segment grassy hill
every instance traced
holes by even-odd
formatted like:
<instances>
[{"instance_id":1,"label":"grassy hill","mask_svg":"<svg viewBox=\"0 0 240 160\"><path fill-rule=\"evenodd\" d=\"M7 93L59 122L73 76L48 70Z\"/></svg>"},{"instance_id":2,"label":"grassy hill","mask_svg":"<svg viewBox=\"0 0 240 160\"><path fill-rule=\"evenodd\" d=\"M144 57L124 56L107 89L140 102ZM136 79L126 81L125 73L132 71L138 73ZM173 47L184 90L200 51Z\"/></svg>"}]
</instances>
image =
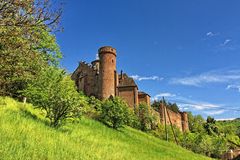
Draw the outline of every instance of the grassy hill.
<instances>
[{"instance_id":1,"label":"grassy hill","mask_svg":"<svg viewBox=\"0 0 240 160\"><path fill-rule=\"evenodd\" d=\"M163 141L147 134L131 128L126 127L118 131L109 128L96 121L84 118L79 123L67 125L58 129L51 128L46 125L47 121L41 114L41 112L32 108L31 104L24 105L9 98L4 98L0 97L0 159L3 160L20 159L29 160L36 159L61 160L65 159L72 160L76 159L83 160L146 160L200 160L209 159L203 156L195 154L174 144Z\"/></svg>"}]
</instances>

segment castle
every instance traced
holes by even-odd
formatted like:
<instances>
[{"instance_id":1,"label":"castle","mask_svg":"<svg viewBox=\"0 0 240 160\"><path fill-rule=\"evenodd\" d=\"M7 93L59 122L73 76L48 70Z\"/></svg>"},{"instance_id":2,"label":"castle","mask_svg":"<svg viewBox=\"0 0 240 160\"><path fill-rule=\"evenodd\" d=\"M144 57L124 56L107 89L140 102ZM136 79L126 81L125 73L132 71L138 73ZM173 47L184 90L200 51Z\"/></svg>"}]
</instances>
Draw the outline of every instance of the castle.
<instances>
[{"instance_id":1,"label":"castle","mask_svg":"<svg viewBox=\"0 0 240 160\"><path fill-rule=\"evenodd\" d=\"M122 72L119 75L116 69L116 64L117 56L116 49L109 46L104 46L106 47L101 47L98 51L98 55L99 59L93 61L89 64L84 62L80 62L78 67L73 73L71 77L74 80L77 87L78 91L82 91L88 96L93 96L101 100L105 100L112 96L114 97L117 96L121 97L130 107L135 108L141 103L144 103L150 106L150 95L144 92L138 90L138 87L135 82L133 78L129 77L127 74ZM177 126L180 130L184 131L188 130L187 115L184 111L177 114L170 112L170 116L173 121L172 123ZM157 117L162 116L160 121L159 117L159 123L164 123L163 114L162 112L158 113L159 112L154 111ZM169 120L166 118L167 124L170 124Z\"/></svg>"}]
</instances>

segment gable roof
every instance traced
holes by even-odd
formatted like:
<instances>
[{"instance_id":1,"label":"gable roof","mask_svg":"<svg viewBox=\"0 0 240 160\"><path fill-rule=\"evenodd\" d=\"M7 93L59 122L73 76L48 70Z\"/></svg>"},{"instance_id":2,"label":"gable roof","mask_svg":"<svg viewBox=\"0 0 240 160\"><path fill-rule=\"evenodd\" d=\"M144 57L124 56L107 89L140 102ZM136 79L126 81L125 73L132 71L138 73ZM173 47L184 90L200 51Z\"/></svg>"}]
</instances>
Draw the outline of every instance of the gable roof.
<instances>
[{"instance_id":1,"label":"gable roof","mask_svg":"<svg viewBox=\"0 0 240 160\"><path fill-rule=\"evenodd\" d=\"M134 80L132 79L134 78L129 77L125 72L124 74L120 74L119 77L119 83L118 87L137 87L137 86Z\"/></svg>"}]
</instances>

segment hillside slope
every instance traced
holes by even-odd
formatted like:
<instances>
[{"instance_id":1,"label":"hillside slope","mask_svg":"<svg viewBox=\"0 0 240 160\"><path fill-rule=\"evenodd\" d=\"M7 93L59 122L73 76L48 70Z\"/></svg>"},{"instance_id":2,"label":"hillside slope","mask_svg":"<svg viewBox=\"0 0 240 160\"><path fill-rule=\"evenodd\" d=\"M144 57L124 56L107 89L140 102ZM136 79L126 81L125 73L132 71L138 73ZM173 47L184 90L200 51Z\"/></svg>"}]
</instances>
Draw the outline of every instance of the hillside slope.
<instances>
[{"instance_id":1,"label":"hillside slope","mask_svg":"<svg viewBox=\"0 0 240 160\"><path fill-rule=\"evenodd\" d=\"M118 131L109 128L96 121L84 118L78 123L74 124L70 124L59 129L53 129L45 125L46 120L41 116L40 111L34 110L30 104L24 105L9 98L0 98L0 160L22 159L26 160L39 159L58 160L66 159L71 160L75 159L84 160L151 160L200 160L209 159L203 156L198 155L175 145L158 139L145 133L136 130L128 127L122 129Z\"/></svg>"}]
</instances>

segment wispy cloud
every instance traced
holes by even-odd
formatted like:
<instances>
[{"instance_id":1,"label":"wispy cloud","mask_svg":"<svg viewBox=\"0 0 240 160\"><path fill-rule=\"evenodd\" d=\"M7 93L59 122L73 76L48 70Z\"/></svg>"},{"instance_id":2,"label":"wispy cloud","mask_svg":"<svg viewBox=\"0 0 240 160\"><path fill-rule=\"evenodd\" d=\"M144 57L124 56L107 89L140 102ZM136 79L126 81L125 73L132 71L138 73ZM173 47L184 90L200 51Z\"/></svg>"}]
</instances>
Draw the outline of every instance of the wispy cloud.
<instances>
[{"instance_id":1,"label":"wispy cloud","mask_svg":"<svg viewBox=\"0 0 240 160\"><path fill-rule=\"evenodd\" d=\"M170 93L166 92L162 92L164 93L160 93L156 95L151 99L154 100L158 100L162 98L163 97L174 97L177 95L175 94Z\"/></svg>"},{"instance_id":2,"label":"wispy cloud","mask_svg":"<svg viewBox=\"0 0 240 160\"><path fill-rule=\"evenodd\" d=\"M218 33L208 32L206 34L207 37L211 37L219 35Z\"/></svg>"},{"instance_id":3,"label":"wispy cloud","mask_svg":"<svg viewBox=\"0 0 240 160\"><path fill-rule=\"evenodd\" d=\"M215 104L207 102L198 101L183 97L176 94L167 92L163 92L156 95L151 99L154 100L158 100L164 97L168 100L166 101L170 101L170 102L179 104L180 107L183 108L199 110L211 109L215 109L221 107L221 105L217 104Z\"/></svg>"},{"instance_id":4,"label":"wispy cloud","mask_svg":"<svg viewBox=\"0 0 240 160\"><path fill-rule=\"evenodd\" d=\"M146 76L132 75L133 76L129 76L131 77L135 80L139 81L148 80L156 80L159 81L164 79L162 77L154 76Z\"/></svg>"},{"instance_id":5,"label":"wispy cloud","mask_svg":"<svg viewBox=\"0 0 240 160\"><path fill-rule=\"evenodd\" d=\"M214 119L218 121L222 121L233 120L237 118L222 118L220 119Z\"/></svg>"},{"instance_id":6,"label":"wispy cloud","mask_svg":"<svg viewBox=\"0 0 240 160\"><path fill-rule=\"evenodd\" d=\"M186 108L186 107L190 109L199 110L215 109L219 108L220 106L220 105L208 103L209 102L199 102L195 101L194 103L190 102L180 103L181 106Z\"/></svg>"},{"instance_id":7,"label":"wispy cloud","mask_svg":"<svg viewBox=\"0 0 240 160\"><path fill-rule=\"evenodd\" d=\"M171 84L176 84L190 86L198 86L198 87L204 84L209 83L228 83L238 81L240 80L240 70L231 70L229 71L213 71L207 72L197 75L187 77L179 78L172 78L170 81Z\"/></svg>"},{"instance_id":8,"label":"wispy cloud","mask_svg":"<svg viewBox=\"0 0 240 160\"><path fill-rule=\"evenodd\" d=\"M229 85L225 88L227 89L230 90L228 89L233 89L238 90L239 93L240 91L240 85L235 85L231 84L233 85Z\"/></svg>"},{"instance_id":9,"label":"wispy cloud","mask_svg":"<svg viewBox=\"0 0 240 160\"><path fill-rule=\"evenodd\" d=\"M231 39L226 39L221 45L221 46L225 46L231 42Z\"/></svg>"},{"instance_id":10,"label":"wispy cloud","mask_svg":"<svg viewBox=\"0 0 240 160\"><path fill-rule=\"evenodd\" d=\"M200 101L191 99L171 93L167 92L163 93L160 93L156 95L152 98L152 102L154 100L159 100L164 96L168 102L175 103L179 106L180 110L185 111L192 111L209 116L207 115L211 116L224 114L227 110L225 108L227 107L223 104L215 104L213 103Z\"/></svg>"},{"instance_id":11,"label":"wispy cloud","mask_svg":"<svg viewBox=\"0 0 240 160\"><path fill-rule=\"evenodd\" d=\"M226 110L221 109L220 110L216 110L206 111L203 112L207 115L211 115L210 116L223 114L225 111Z\"/></svg>"}]
</instances>

